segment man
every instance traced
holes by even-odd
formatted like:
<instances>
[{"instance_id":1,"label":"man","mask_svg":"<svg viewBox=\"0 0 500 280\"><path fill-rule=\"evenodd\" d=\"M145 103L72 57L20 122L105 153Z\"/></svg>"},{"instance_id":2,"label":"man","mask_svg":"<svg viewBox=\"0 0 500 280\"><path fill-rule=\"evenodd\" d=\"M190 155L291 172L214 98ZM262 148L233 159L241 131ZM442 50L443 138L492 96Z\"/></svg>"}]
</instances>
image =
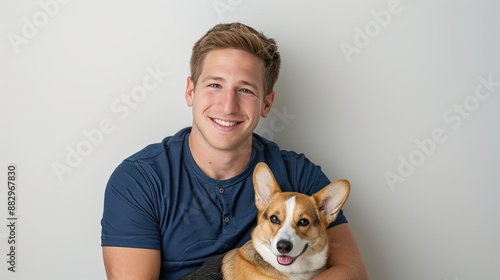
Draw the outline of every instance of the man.
<instances>
[{"instance_id":1,"label":"man","mask_svg":"<svg viewBox=\"0 0 500 280\"><path fill-rule=\"evenodd\" d=\"M283 191L298 191L310 195L330 183L319 167L310 162L303 154L280 150L277 145L253 133L261 117L265 118L270 111L275 95L273 88L278 76L281 61L276 42L242 23L218 24L206 33L194 46L191 61L191 75L187 80L185 96L188 106L192 107L193 118L192 127L184 129L159 143L151 145L122 162L112 175L106 188L102 224L102 241L104 262L108 279L176 279L195 270L210 256L217 255L244 244L250 237L250 233L256 222L257 211L255 207L252 180L253 167L259 162L264 161L269 165ZM344 215L340 213L337 219L328 230L332 249L328 261L329 269L316 279L367 279L367 274L361 255Z\"/></svg>"}]
</instances>

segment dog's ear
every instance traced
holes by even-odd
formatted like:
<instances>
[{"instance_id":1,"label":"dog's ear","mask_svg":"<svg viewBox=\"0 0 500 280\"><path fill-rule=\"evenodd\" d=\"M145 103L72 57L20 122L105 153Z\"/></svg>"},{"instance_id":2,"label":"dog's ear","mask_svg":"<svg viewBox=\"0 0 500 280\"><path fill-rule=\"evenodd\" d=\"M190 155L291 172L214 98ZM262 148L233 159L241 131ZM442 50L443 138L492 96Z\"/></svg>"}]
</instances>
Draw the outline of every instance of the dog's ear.
<instances>
[{"instance_id":1,"label":"dog's ear","mask_svg":"<svg viewBox=\"0 0 500 280\"><path fill-rule=\"evenodd\" d=\"M277 192L282 192L278 185L272 172L266 164L260 161L256 166L254 170L253 177L253 181L255 193L255 201L257 209L261 210L266 208L270 201L273 194Z\"/></svg>"},{"instance_id":2,"label":"dog's ear","mask_svg":"<svg viewBox=\"0 0 500 280\"><path fill-rule=\"evenodd\" d=\"M350 191L350 183L346 180L342 179L331 183L313 195L313 197L316 201L320 214L326 218L327 224L329 224L335 220L340 210L345 203L349 195Z\"/></svg>"}]
</instances>

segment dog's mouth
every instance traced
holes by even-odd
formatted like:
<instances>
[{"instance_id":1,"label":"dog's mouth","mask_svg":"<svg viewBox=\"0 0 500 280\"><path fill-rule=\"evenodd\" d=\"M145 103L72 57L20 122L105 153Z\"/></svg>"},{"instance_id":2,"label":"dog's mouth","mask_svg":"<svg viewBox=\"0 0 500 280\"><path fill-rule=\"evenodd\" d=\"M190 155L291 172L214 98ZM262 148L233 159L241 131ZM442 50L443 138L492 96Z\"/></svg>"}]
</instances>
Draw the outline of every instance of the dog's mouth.
<instances>
[{"instance_id":1,"label":"dog's mouth","mask_svg":"<svg viewBox=\"0 0 500 280\"><path fill-rule=\"evenodd\" d=\"M308 247L308 244L306 244L303 249L301 253L297 256L295 257L284 255L277 256L277 262L281 265L287 266L290 265L306 251Z\"/></svg>"}]
</instances>

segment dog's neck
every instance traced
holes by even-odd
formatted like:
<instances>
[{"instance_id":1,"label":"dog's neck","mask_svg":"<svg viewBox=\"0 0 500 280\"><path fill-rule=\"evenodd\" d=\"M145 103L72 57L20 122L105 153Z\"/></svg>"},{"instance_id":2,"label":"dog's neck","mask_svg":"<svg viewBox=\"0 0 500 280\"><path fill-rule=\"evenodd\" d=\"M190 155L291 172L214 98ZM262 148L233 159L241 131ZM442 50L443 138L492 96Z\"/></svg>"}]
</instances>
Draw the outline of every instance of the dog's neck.
<instances>
[{"instance_id":1,"label":"dog's neck","mask_svg":"<svg viewBox=\"0 0 500 280\"><path fill-rule=\"evenodd\" d=\"M282 273L279 271L273 266L264 260L258 251L253 247L251 243L253 241L249 241L246 245L249 246L249 250L247 251L249 259L250 258L252 259L248 260L252 262L255 264L259 267L266 271L273 271L273 273Z\"/></svg>"},{"instance_id":2,"label":"dog's neck","mask_svg":"<svg viewBox=\"0 0 500 280\"><path fill-rule=\"evenodd\" d=\"M247 252L247 256L251 259L247 260L251 262L258 266L263 273L269 275L274 275L274 279L302 280L308 280L312 279L317 275L325 270L323 269L317 270L304 273L292 273L286 274L280 271L263 259L263 258L260 254L251 243L253 241L249 241L245 246L249 246L249 250ZM280 275L280 278L276 278L276 275Z\"/></svg>"}]
</instances>

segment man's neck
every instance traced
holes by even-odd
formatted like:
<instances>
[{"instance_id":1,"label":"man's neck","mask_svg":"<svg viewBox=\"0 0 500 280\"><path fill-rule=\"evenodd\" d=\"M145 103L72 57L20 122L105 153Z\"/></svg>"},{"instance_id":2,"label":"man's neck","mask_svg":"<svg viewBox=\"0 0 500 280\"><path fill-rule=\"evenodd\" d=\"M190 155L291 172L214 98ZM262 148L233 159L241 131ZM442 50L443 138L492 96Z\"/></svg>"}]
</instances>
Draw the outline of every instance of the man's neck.
<instances>
[{"instance_id":1,"label":"man's neck","mask_svg":"<svg viewBox=\"0 0 500 280\"><path fill-rule=\"evenodd\" d=\"M223 180L231 178L239 174L244 171L248 164L250 159L252 148L252 144L251 142L238 149L230 150L223 150L202 146L194 139L190 135L188 139L191 153L196 163L205 175L217 180Z\"/></svg>"}]
</instances>

